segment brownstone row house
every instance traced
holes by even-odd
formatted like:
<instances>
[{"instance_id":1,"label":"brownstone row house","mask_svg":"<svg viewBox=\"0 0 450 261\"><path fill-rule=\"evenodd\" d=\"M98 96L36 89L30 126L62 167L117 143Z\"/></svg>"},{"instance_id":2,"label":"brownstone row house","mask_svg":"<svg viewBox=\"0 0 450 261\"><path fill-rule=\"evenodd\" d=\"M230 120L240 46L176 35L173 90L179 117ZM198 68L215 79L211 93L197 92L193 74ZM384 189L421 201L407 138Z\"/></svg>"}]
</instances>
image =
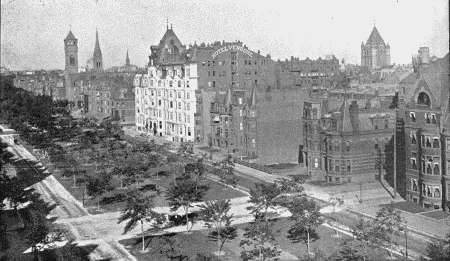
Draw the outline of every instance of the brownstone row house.
<instances>
[{"instance_id":1,"label":"brownstone row house","mask_svg":"<svg viewBox=\"0 0 450 261\"><path fill-rule=\"evenodd\" d=\"M406 199L427 208L438 209L448 209L450 200L450 149L449 82L449 54L440 59L430 60L428 47L421 47L417 56L413 58L414 72L399 83L399 92L404 100L406 107L402 116L405 120L405 145L407 163L406 164Z\"/></svg>"}]
</instances>

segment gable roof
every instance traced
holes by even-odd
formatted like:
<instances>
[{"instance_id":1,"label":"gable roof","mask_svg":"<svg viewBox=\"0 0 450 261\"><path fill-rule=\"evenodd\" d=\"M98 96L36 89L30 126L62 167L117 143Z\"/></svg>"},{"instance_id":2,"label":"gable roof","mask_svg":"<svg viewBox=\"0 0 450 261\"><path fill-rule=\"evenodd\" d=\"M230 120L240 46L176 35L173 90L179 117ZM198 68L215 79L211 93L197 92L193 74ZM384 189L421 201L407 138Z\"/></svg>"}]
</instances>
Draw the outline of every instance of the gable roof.
<instances>
[{"instance_id":1,"label":"gable roof","mask_svg":"<svg viewBox=\"0 0 450 261\"><path fill-rule=\"evenodd\" d=\"M385 45L385 43L378 31L375 25L366 43L366 45L378 45L380 44Z\"/></svg>"}]
</instances>

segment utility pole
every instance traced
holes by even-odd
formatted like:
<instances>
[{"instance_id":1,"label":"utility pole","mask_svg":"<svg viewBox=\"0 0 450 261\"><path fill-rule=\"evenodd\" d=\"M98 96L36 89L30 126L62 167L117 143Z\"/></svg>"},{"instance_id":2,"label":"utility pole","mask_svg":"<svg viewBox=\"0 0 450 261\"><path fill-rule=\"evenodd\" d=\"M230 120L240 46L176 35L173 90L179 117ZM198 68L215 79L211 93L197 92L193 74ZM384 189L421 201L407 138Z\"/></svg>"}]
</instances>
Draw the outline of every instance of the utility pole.
<instances>
[{"instance_id":1,"label":"utility pole","mask_svg":"<svg viewBox=\"0 0 450 261\"><path fill-rule=\"evenodd\" d=\"M396 150L396 140L397 122L397 116L398 108L395 108L395 121L394 138L394 179L393 183L394 187L394 199L396 198L397 190L397 166L396 159L397 161Z\"/></svg>"}]
</instances>

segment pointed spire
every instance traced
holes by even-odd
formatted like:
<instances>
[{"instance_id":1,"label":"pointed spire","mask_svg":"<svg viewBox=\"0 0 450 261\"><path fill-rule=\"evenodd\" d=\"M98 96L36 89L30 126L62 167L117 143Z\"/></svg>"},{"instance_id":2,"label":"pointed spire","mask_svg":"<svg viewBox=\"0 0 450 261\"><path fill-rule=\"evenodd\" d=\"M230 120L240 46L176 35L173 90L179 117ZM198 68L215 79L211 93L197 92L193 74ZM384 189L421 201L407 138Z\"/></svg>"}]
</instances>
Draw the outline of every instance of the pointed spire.
<instances>
[{"instance_id":1,"label":"pointed spire","mask_svg":"<svg viewBox=\"0 0 450 261\"><path fill-rule=\"evenodd\" d=\"M169 24L168 19L167 17L166 26L167 31L169 28Z\"/></svg>"},{"instance_id":2,"label":"pointed spire","mask_svg":"<svg viewBox=\"0 0 450 261\"><path fill-rule=\"evenodd\" d=\"M129 66L130 64L130 62L128 50L127 48L126 59L126 65Z\"/></svg>"},{"instance_id":3,"label":"pointed spire","mask_svg":"<svg viewBox=\"0 0 450 261\"><path fill-rule=\"evenodd\" d=\"M173 27L171 22L171 30L173 30Z\"/></svg>"},{"instance_id":4,"label":"pointed spire","mask_svg":"<svg viewBox=\"0 0 450 261\"><path fill-rule=\"evenodd\" d=\"M65 39L66 40L77 40L77 39L74 35L71 30L70 30L68 34Z\"/></svg>"},{"instance_id":5,"label":"pointed spire","mask_svg":"<svg viewBox=\"0 0 450 261\"><path fill-rule=\"evenodd\" d=\"M95 43L94 56L96 52L100 52L101 54L101 51L99 43L98 31L96 28L96 41Z\"/></svg>"}]
</instances>

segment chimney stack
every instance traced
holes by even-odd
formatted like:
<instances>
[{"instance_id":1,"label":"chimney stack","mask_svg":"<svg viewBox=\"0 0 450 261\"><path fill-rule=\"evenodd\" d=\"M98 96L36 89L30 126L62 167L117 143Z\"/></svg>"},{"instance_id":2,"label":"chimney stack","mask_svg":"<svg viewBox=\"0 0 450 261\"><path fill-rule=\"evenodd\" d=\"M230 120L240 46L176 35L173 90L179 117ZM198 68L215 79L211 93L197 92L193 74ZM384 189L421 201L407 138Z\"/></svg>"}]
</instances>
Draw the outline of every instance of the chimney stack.
<instances>
[{"instance_id":1,"label":"chimney stack","mask_svg":"<svg viewBox=\"0 0 450 261\"><path fill-rule=\"evenodd\" d=\"M359 133L359 110L358 106L357 101L352 101L352 102L349 107L350 121L351 119L352 128L354 133Z\"/></svg>"}]
</instances>

